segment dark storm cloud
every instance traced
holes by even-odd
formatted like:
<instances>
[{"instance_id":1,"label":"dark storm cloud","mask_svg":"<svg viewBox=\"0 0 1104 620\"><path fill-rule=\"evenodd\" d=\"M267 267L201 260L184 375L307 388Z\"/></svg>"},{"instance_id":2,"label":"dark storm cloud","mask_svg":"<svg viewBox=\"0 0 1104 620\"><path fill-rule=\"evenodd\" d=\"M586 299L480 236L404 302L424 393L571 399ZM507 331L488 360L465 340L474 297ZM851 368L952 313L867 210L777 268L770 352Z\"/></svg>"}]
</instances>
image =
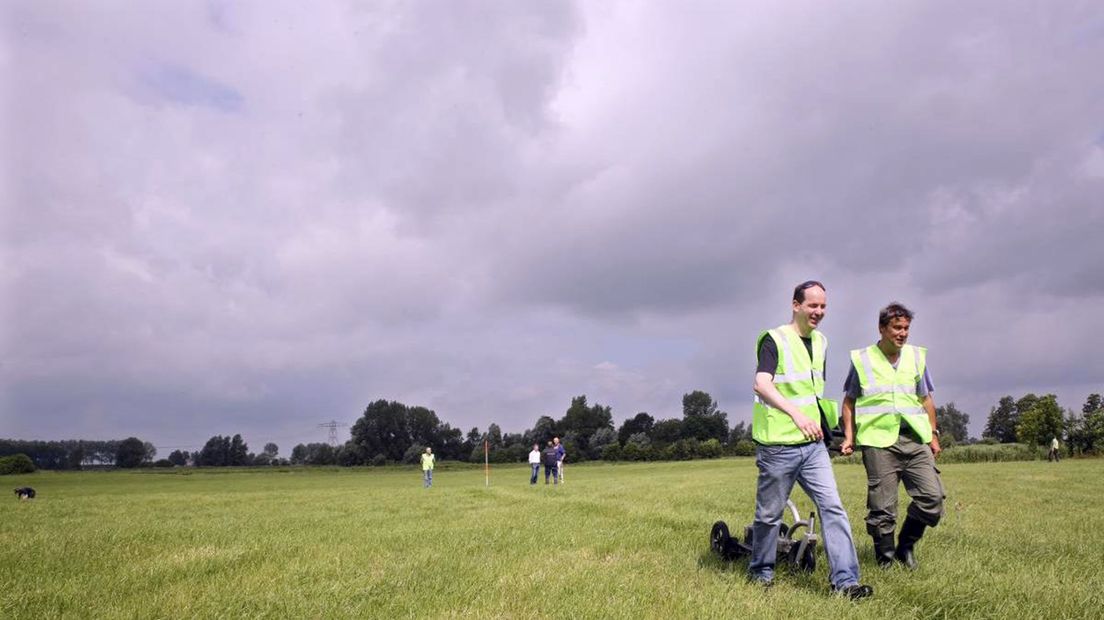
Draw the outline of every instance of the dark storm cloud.
<instances>
[{"instance_id":1,"label":"dark storm cloud","mask_svg":"<svg viewBox=\"0 0 1104 620\"><path fill-rule=\"evenodd\" d=\"M757 331L788 320L792 284L813 276L829 287L830 382L839 390L850 349L873 341L877 308L897 298L918 310L914 340L930 347L939 403L955 399L979 428L989 405L1003 393L1057 391L1066 407L1103 388L1104 369L1083 326L1084 307L1101 302L1102 129L1104 12L1091 5L803 3L692 3L668 7L613 3L400 2L370 5L237 3L143 5L122 11L77 3L5 7L6 154L0 275L4 297L2 434L28 437L123 436L137 432L161 445L197 445L214 433L241 432L254 445L323 439L317 422L350 422L376 397L428 405L454 426L522 430L542 414L560 416L574 394L613 406L618 419L643 411L677 417L683 392L706 388L735 421L745 420Z\"/></svg>"}]
</instances>

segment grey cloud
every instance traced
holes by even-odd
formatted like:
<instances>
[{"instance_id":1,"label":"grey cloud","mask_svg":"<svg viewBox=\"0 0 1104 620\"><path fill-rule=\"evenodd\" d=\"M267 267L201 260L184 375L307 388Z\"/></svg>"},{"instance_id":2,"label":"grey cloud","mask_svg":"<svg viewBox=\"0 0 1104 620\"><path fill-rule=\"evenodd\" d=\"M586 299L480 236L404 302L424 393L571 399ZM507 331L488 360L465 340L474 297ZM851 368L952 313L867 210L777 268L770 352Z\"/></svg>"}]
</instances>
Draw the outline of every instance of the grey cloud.
<instances>
[{"instance_id":1,"label":"grey cloud","mask_svg":"<svg viewBox=\"0 0 1104 620\"><path fill-rule=\"evenodd\" d=\"M847 349L870 342L872 313L893 297L919 308L916 339L932 348L940 403L955 399L980 421L997 391L1054 390L1072 407L1103 373L1080 326L1084 304L1100 303L1099 200L1104 164L1100 143L1102 12L1092 5L1015 6L1007 3L832 6L817 4L401 3L356 6L334 3L152 5L123 12L74 3L7 7L9 94L0 277L4 291L2 427L25 437L145 433L158 442L193 443L223 431L317 438L313 424L333 418L349 423L373 398L393 398L432 407L452 425L522 429L542 414L560 415L574 394L612 405L619 419L645 409L660 417L678 415L681 393L706 388L735 421L746 419L754 334L787 318L789 288L813 276L830 286L831 380L842 382Z\"/></svg>"}]
</instances>

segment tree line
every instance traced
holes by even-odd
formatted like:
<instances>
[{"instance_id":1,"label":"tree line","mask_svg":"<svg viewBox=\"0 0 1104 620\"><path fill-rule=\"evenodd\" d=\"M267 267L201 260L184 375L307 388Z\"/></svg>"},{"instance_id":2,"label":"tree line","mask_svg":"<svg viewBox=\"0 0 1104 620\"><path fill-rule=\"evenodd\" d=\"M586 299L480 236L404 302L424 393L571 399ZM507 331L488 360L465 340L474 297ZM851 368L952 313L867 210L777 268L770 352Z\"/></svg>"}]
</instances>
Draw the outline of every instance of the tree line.
<instances>
[{"instance_id":1,"label":"tree line","mask_svg":"<svg viewBox=\"0 0 1104 620\"><path fill-rule=\"evenodd\" d=\"M750 425L740 422L730 427L727 415L709 393L696 390L682 396L682 418L657 419L647 412L640 412L615 427L611 407L597 403L589 404L586 395L575 396L561 418L541 415L531 427L518 433L503 432L499 424L491 423L485 432L474 426L466 433L440 422L435 412L423 407L411 407L396 401L379 400L370 404L352 427L350 439L340 447L322 443L299 444L292 451L290 463L346 466L397 463L416 463L424 447L432 447L439 459L482 462L486 442L489 460L495 463L524 462L534 443L542 447L553 437L560 437L572 462L595 460L617 461L682 460L719 457L726 455L751 456L755 451ZM966 442L969 417L952 403L936 408L945 443Z\"/></svg>"},{"instance_id":2,"label":"tree line","mask_svg":"<svg viewBox=\"0 0 1104 620\"><path fill-rule=\"evenodd\" d=\"M994 443L1024 443L1035 446L1049 444L1053 438L1058 438L1072 454L1095 454L1104 450L1104 400L1099 393L1089 394L1079 414L1071 409L1062 409L1053 393L1041 396L1030 393L1018 399L1004 395L995 406L991 408L983 436L983 441Z\"/></svg>"},{"instance_id":3,"label":"tree line","mask_svg":"<svg viewBox=\"0 0 1104 620\"><path fill-rule=\"evenodd\" d=\"M442 421L432 409L380 399L369 404L353 426L345 444L303 443L294 446L289 458L278 458L279 446L268 442L260 453L252 453L240 434L212 436L199 451L174 450L167 458L155 461L155 446L139 439L40 441L0 439L0 457L25 453L38 469L78 469L89 466L207 466L328 465L352 466L415 463L425 447L432 447L440 460L482 462L485 442L492 463L524 462L534 443L543 447L552 437L560 437L572 462L595 460L619 461L676 460L755 454L750 425L740 422L730 427L727 414L707 392L698 390L682 395L682 418L658 419L642 411L615 426L610 406L588 403L586 395L575 396L561 418L542 414L530 428L516 433L505 432L494 422L483 432L476 426L465 432ZM989 443L1021 443L1044 446L1057 436L1073 454L1095 454L1104 449L1104 398L1095 393L1088 396L1080 414L1060 407L1054 395L1004 396L991 408L981 442ZM969 416L950 402L935 409L943 447L978 441L968 436Z\"/></svg>"},{"instance_id":4,"label":"tree line","mask_svg":"<svg viewBox=\"0 0 1104 620\"><path fill-rule=\"evenodd\" d=\"M58 470L74 470L90 466L114 466L127 468L152 463L157 449L150 443L134 437L129 437L122 440L62 440L56 441L0 439L0 457L23 454L30 458L37 469Z\"/></svg>"}]
</instances>

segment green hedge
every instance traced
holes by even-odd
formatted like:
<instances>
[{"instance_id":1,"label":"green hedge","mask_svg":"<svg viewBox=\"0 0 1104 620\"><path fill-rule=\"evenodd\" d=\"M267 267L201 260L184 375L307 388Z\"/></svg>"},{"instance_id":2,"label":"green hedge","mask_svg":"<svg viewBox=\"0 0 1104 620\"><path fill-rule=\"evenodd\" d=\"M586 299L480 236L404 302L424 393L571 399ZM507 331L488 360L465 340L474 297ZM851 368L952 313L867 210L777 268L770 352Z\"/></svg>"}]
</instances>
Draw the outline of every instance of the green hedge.
<instances>
[{"instance_id":1,"label":"green hedge","mask_svg":"<svg viewBox=\"0 0 1104 620\"><path fill-rule=\"evenodd\" d=\"M1033 447L1023 444L980 444L958 445L943 450L938 459L938 463L964 463L1028 461L1046 459L1046 450L1038 447ZM861 454L857 452L850 456L833 459L835 463L850 464L862 464Z\"/></svg>"}]
</instances>

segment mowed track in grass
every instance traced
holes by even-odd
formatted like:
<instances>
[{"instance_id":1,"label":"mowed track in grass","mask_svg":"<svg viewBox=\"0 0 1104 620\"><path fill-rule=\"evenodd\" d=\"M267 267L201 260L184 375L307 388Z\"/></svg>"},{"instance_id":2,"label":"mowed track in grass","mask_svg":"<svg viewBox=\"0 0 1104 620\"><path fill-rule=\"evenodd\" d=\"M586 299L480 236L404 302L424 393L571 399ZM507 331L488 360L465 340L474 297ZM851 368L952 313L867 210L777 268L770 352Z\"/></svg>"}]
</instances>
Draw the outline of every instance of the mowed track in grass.
<instances>
[{"instance_id":1,"label":"mowed track in grass","mask_svg":"<svg viewBox=\"0 0 1104 620\"><path fill-rule=\"evenodd\" d=\"M946 519L917 548L922 567L918 572L876 569L864 527L865 477L862 466L836 465L837 478L851 519L865 581L876 587L875 599L854 603L829 596L823 549L812 575L782 574L769 592L744 582L745 563L725 564L710 554L707 541L710 525L723 518L738 532L752 519L756 470L752 458L673 463L569 465L565 486L529 486L527 466L495 466L488 489L481 469L438 469L433 489L423 489L417 468L265 471L178 470L169 472L51 473L5 477L8 487L34 485L40 496L33 502L0 501L0 618L367 617L812 618L1075 618L1104 617L1104 460L943 465L948 494ZM797 490L794 498L805 513L812 503Z\"/></svg>"}]
</instances>

